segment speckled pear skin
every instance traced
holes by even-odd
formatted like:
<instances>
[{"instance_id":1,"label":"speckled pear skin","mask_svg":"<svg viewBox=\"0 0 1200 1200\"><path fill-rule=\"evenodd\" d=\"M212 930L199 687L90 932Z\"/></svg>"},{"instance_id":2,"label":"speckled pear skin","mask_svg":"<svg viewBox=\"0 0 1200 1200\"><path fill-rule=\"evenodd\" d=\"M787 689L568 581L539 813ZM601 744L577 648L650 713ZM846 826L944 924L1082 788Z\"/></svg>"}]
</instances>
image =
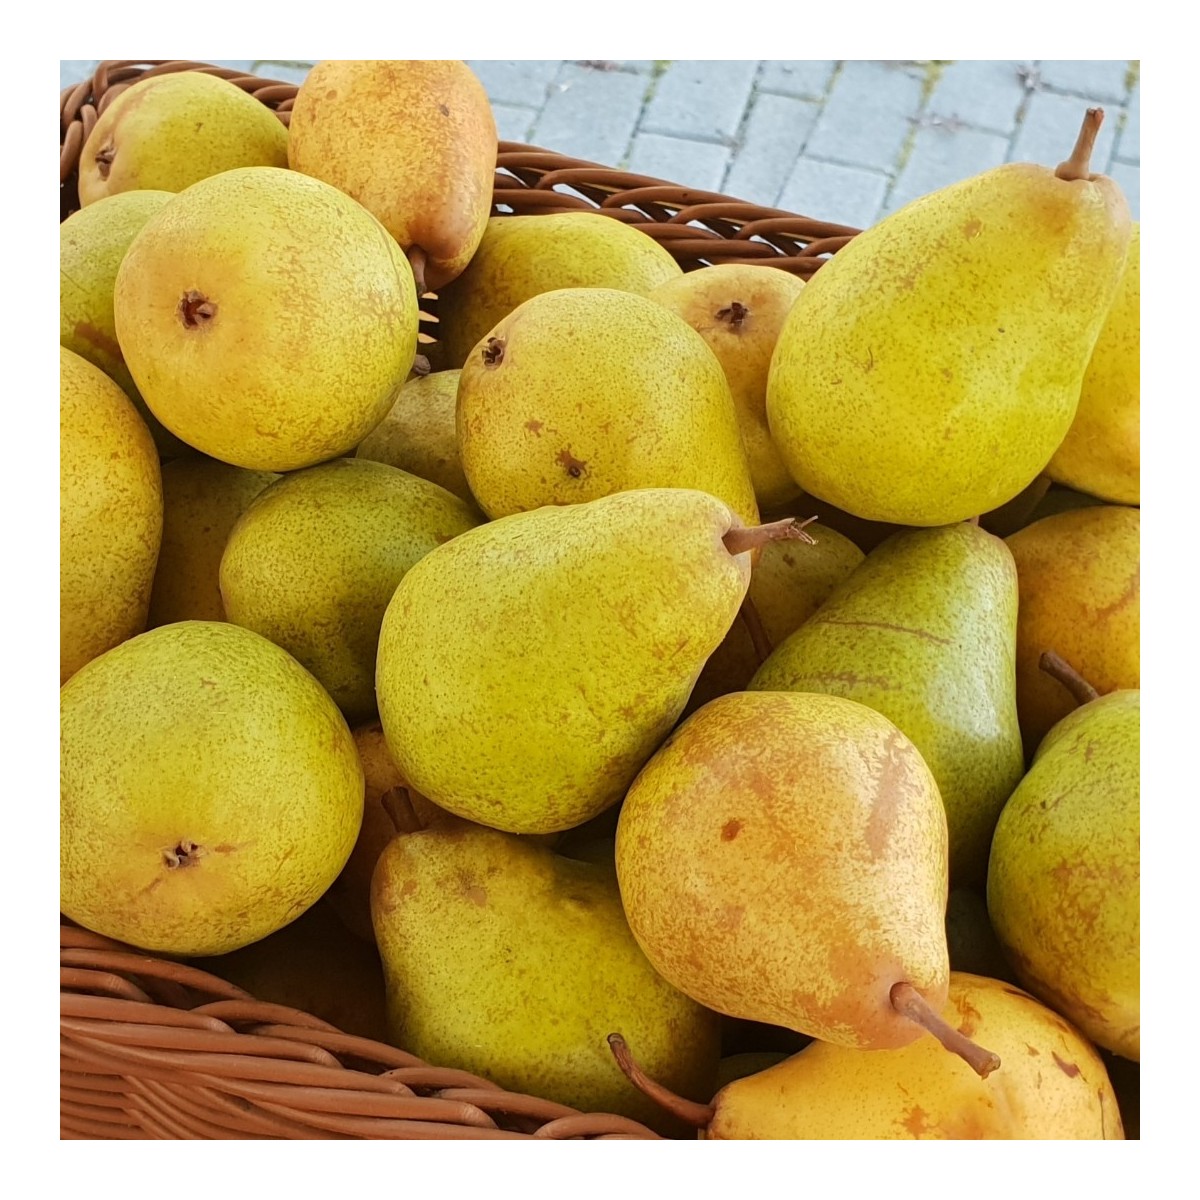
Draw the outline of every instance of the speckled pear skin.
<instances>
[{"instance_id":1,"label":"speckled pear skin","mask_svg":"<svg viewBox=\"0 0 1200 1200\"><path fill-rule=\"evenodd\" d=\"M1022 983L1079 1027L1096 1044L1135 1061L1140 1058L1140 690L1113 691L1075 710L1048 733L1029 771L1005 807L995 832L988 881L988 906L994 928Z\"/></svg>"},{"instance_id":2,"label":"speckled pear skin","mask_svg":"<svg viewBox=\"0 0 1200 1200\"><path fill-rule=\"evenodd\" d=\"M727 505L704 493L679 489L648 489L615 494L586 504L546 508L481 525L428 555L404 576L387 610L380 635L376 680L381 721L396 764L413 786L443 808L485 825L517 833L547 833L573 828L615 804L676 722L704 663L732 624L749 583L749 552L730 557L721 539L734 521Z\"/></svg>"},{"instance_id":3,"label":"speckled pear skin","mask_svg":"<svg viewBox=\"0 0 1200 1200\"><path fill-rule=\"evenodd\" d=\"M817 1041L779 1065L729 1084L715 1099L716 1114L705 1135L712 1139L899 1140L1124 1139L1114 1090L1095 1048L1056 1014L1009 983L953 971L942 1017L951 1025L998 1052L1003 1066L984 1079L929 1037L901 1049L869 1054Z\"/></svg>"},{"instance_id":4,"label":"speckled pear skin","mask_svg":"<svg viewBox=\"0 0 1200 1200\"><path fill-rule=\"evenodd\" d=\"M250 502L279 477L273 473L248 471L194 453L164 464L162 471L164 514L162 542L150 600L149 628L185 620L225 620L219 586L219 565L231 529Z\"/></svg>"},{"instance_id":5,"label":"speckled pear skin","mask_svg":"<svg viewBox=\"0 0 1200 1200\"><path fill-rule=\"evenodd\" d=\"M658 242L633 226L595 212L574 212L490 217L474 257L459 277L438 292L436 342L428 347L429 358L439 370L461 368L476 344L509 313L533 296L559 288L607 287L644 295L663 281L683 276L677 261Z\"/></svg>"},{"instance_id":6,"label":"speckled pear skin","mask_svg":"<svg viewBox=\"0 0 1200 1200\"><path fill-rule=\"evenodd\" d=\"M702 336L718 359L730 385L758 503L765 512L794 499L800 491L771 440L765 408L768 372L773 351L786 317L805 285L802 279L783 270L765 271L753 264L720 264L689 272L659 285L649 296L679 315Z\"/></svg>"},{"instance_id":7,"label":"speckled pear skin","mask_svg":"<svg viewBox=\"0 0 1200 1200\"><path fill-rule=\"evenodd\" d=\"M1015 687L1018 605L1016 569L1004 541L968 522L934 529L919 529L896 534L876 548L813 615L772 653L750 682L749 689L826 693L856 700L887 716L914 742L937 781L947 814L951 877L958 883L983 884L992 832L1002 807L1023 774L1024 763Z\"/></svg>"},{"instance_id":8,"label":"speckled pear skin","mask_svg":"<svg viewBox=\"0 0 1200 1200\"><path fill-rule=\"evenodd\" d=\"M1045 467L1071 426L1087 364L1118 285L1130 237L1129 207L1117 184L1103 176L1069 182L1056 178L1053 168L1012 162L919 198L856 237L812 278L790 312L774 353L768 385L767 410L772 437L793 477L804 490L860 517L921 527L947 524L993 510L1018 494Z\"/></svg>"},{"instance_id":9,"label":"speckled pear skin","mask_svg":"<svg viewBox=\"0 0 1200 1200\"><path fill-rule=\"evenodd\" d=\"M287 156L293 170L321 179L352 197L377 217L405 251L418 245L428 257L424 272L427 288L438 289L461 273L479 244L490 213L497 149L497 131L490 103L482 83L465 62L450 60L327 60L316 63L300 86L292 110Z\"/></svg>"},{"instance_id":10,"label":"speckled pear skin","mask_svg":"<svg viewBox=\"0 0 1200 1200\"><path fill-rule=\"evenodd\" d=\"M945 1001L949 967L944 927L947 885L945 816L936 783L912 743L887 718L852 700L813 694L742 692L718 698L685 721L640 773L621 806L615 856L622 899L633 934L661 975L700 1003L721 1013L789 1028L834 1043L866 1049L897 1048L923 1036L923 1030L895 1012L890 1003L891 986L907 981L938 1011Z\"/></svg>"},{"instance_id":11,"label":"speckled pear skin","mask_svg":"<svg viewBox=\"0 0 1200 1200\"><path fill-rule=\"evenodd\" d=\"M1074 709L1076 701L1062 684L1039 669L1040 656L1048 650L1058 654L1102 694L1140 686L1140 509L1097 504L1061 512L1034 522L1006 539L1017 568L1020 596L1017 635L1017 706L1028 759L1054 725Z\"/></svg>"},{"instance_id":12,"label":"speckled pear skin","mask_svg":"<svg viewBox=\"0 0 1200 1200\"><path fill-rule=\"evenodd\" d=\"M1070 430L1045 470L1057 482L1116 504L1137 505L1140 501L1140 224L1134 221L1125 270L1107 318L1103 326L1083 380L1078 409Z\"/></svg>"},{"instance_id":13,"label":"speckled pear skin","mask_svg":"<svg viewBox=\"0 0 1200 1200\"><path fill-rule=\"evenodd\" d=\"M163 505L159 457L148 429L124 391L99 368L69 350L60 347L60 683L66 681L88 661L144 630L162 533Z\"/></svg>"},{"instance_id":14,"label":"speckled pear skin","mask_svg":"<svg viewBox=\"0 0 1200 1200\"><path fill-rule=\"evenodd\" d=\"M613 1030L625 1033L647 1071L681 1094L703 1102L714 1092L719 1050L719 1018L671 987L654 971L628 929L612 869L564 858L511 835L475 828L464 831L432 830L395 837L382 854L372 880L372 917L384 968L392 1041L432 1063L478 1073L515 1092L530 1093L581 1109L627 1115L666 1132L681 1133L657 1105L635 1090L617 1067L606 1039Z\"/></svg>"},{"instance_id":15,"label":"speckled pear skin","mask_svg":"<svg viewBox=\"0 0 1200 1200\"><path fill-rule=\"evenodd\" d=\"M262 493L248 508L231 531L220 566L221 593L228 619L263 635L288 651L319 680L353 725L375 716L375 661L382 618L402 576L426 554L478 524L478 518L464 502L433 483L387 465L366 460L342 459L285 476Z\"/></svg>"},{"instance_id":16,"label":"speckled pear skin","mask_svg":"<svg viewBox=\"0 0 1200 1200\"><path fill-rule=\"evenodd\" d=\"M329 185L287 169L252 166L205 179L177 195L136 235L117 273L113 304L117 336L132 378L155 416L180 439L205 454L251 470L290 471L349 453L388 413L416 355L418 311L411 269L396 243L365 209Z\"/></svg>"},{"instance_id":17,"label":"speckled pear skin","mask_svg":"<svg viewBox=\"0 0 1200 1200\"><path fill-rule=\"evenodd\" d=\"M574 504L635 488L686 488L706 491L726 502L746 525L758 524L758 509L732 396L720 363L699 334L674 313L652 300L610 288L573 288L536 295L499 322L468 356L460 377L457 402L457 427L462 464L471 490L485 513L494 518L551 504Z\"/></svg>"},{"instance_id":18,"label":"speckled pear skin","mask_svg":"<svg viewBox=\"0 0 1200 1200\"><path fill-rule=\"evenodd\" d=\"M354 845L363 812L363 773L350 731L327 693L292 657L260 636L225 622L183 622L143 633L88 664L62 688L60 708L60 868L62 912L85 927L154 952L197 956L225 953L265 937L305 911L332 884Z\"/></svg>"},{"instance_id":19,"label":"speckled pear skin","mask_svg":"<svg viewBox=\"0 0 1200 1200\"><path fill-rule=\"evenodd\" d=\"M173 73L136 82L118 95L98 118L81 152L79 168L79 197L84 207L111 195L144 189L178 192L203 179L232 169L256 166L286 168L288 132L275 113L233 83L213 75L193 71Z\"/></svg>"}]
</instances>

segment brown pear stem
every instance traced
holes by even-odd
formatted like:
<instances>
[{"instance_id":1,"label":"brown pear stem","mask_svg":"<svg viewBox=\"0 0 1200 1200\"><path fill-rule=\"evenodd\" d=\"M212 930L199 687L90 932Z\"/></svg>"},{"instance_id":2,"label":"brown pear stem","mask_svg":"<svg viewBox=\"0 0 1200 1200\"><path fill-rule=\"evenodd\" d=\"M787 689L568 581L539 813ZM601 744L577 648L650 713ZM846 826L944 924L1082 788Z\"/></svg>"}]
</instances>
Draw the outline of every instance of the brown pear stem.
<instances>
[{"instance_id":1,"label":"brown pear stem","mask_svg":"<svg viewBox=\"0 0 1200 1200\"><path fill-rule=\"evenodd\" d=\"M1039 667L1045 673L1060 682L1071 694L1079 706L1089 703L1099 697L1099 692L1073 667L1053 651L1047 651L1040 656Z\"/></svg>"},{"instance_id":2,"label":"brown pear stem","mask_svg":"<svg viewBox=\"0 0 1200 1200\"><path fill-rule=\"evenodd\" d=\"M411 372L418 377L423 377L431 373L431 364L429 358L421 353L416 354L411 368Z\"/></svg>"},{"instance_id":3,"label":"brown pear stem","mask_svg":"<svg viewBox=\"0 0 1200 1200\"><path fill-rule=\"evenodd\" d=\"M1069 159L1059 164L1055 172L1056 177L1065 181L1087 180L1091 178L1090 161L1096 137L1103 122L1104 112L1101 107L1091 107L1086 111L1076 143Z\"/></svg>"},{"instance_id":4,"label":"brown pear stem","mask_svg":"<svg viewBox=\"0 0 1200 1200\"><path fill-rule=\"evenodd\" d=\"M406 253L409 262L412 269L418 297L423 296L426 291L425 274L425 268L428 256L422 247L414 245L409 247Z\"/></svg>"},{"instance_id":5,"label":"brown pear stem","mask_svg":"<svg viewBox=\"0 0 1200 1200\"><path fill-rule=\"evenodd\" d=\"M678 1095L647 1076L633 1057L623 1037L618 1033L609 1033L607 1040L618 1066L634 1086L664 1109L684 1122L698 1128L709 1125L715 1114L715 1106L700 1104Z\"/></svg>"},{"instance_id":6,"label":"brown pear stem","mask_svg":"<svg viewBox=\"0 0 1200 1200\"><path fill-rule=\"evenodd\" d=\"M921 1027L938 1039L945 1048L963 1059L982 1079L1000 1066L999 1055L980 1047L948 1024L936 1013L918 990L906 981L892 986L890 997L892 1007L897 1013Z\"/></svg>"},{"instance_id":7,"label":"brown pear stem","mask_svg":"<svg viewBox=\"0 0 1200 1200\"><path fill-rule=\"evenodd\" d=\"M970 520L967 522L979 528L980 522L980 516L981 515L977 514L968 519Z\"/></svg>"},{"instance_id":8,"label":"brown pear stem","mask_svg":"<svg viewBox=\"0 0 1200 1200\"><path fill-rule=\"evenodd\" d=\"M748 632L760 664L765 663L772 652L773 648L762 622L761 617L751 598L747 593L742 603L740 610L740 616Z\"/></svg>"},{"instance_id":9,"label":"brown pear stem","mask_svg":"<svg viewBox=\"0 0 1200 1200\"><path fill-rule=\"evenodd\" d=\"M797 518L789 518L759 526L734 526L722 538L729 553L734 556L754 549L772 541L788 539L800 540L810 544L815 544L815 539L804 530L806 526L819 519L816 515L801 521Z\"/></svg>"},{"instance_id":10,"label":"brown pear stem","mask_svg":"<svg viewBox=\"0 0 1200 1200\"><path fill-rule=\"evenodd\" d=\"M381 797L381 805L391 820L398 834L408 834L422 831L425 827L416 813L407 788L402 785L386 790Z\"/></svg>"}]
</instances>

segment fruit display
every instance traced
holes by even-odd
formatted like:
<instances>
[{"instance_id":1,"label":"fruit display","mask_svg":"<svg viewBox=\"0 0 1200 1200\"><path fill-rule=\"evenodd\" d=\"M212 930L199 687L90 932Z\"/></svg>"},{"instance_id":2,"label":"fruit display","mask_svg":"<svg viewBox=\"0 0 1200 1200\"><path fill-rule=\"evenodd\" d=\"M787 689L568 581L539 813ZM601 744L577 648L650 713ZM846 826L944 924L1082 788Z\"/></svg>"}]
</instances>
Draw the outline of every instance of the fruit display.
<instances>
[{"instance_id":1,"label":"fruit display","mask_svg":"<svg viewBox=\"0 0 1200 1200\"><path fill-rule=\"evenodd\" d=\"M151 1101L180 1092L183 1119L144 1122L152 1136L216 1136L214 1074L190 1075L184 1052L230 1053L226 1115L252 1136L306 1136L284 1093L292 1086L321 1137L438 1137L450 1109L457 1137L599 1136L686 1139L1119 1139L1137 1137L1140 1042L1139 231L1118 186L1088 163L1103 113L1089 108L1061 165L1010 163L912 201L800 275L763 262L709 262L604 211L508 213L492 202L499 142L488 96L463 61L320 62L297 90L285 123L244 89L198 69L173 70L129 85L102 110L79 156L79 209L60 225L60 905L64 926L111 958L63 1018L68 1051L84 1017L110 1001L123 1039L144 1009L174 1006ZM122 1136L111 1121L83 1117L71 1136ZM140 991L136 967L154 961L169 982ZM195 1014L202 977L229 1003ZM318 1072L364 1071L365 1092Z\"/></svg>"}]
</instances>

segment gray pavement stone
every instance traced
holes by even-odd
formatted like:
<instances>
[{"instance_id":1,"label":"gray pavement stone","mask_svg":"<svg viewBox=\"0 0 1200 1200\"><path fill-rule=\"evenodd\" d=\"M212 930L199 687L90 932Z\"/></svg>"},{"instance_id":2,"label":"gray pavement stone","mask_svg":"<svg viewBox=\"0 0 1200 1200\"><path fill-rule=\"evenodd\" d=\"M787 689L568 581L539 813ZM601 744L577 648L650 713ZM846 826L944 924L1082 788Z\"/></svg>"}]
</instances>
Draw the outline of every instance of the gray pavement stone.
<instances>
[{"instance_id":1,"label":"gray pavement stone","mask_svg":"<svg viewBox=\"0 0 1200 1200\"><path fill-rule=\"evenodd\" d=\"M654 60L570 60L579 66L606 71L617 70L645 74L653 73L656 64Z\"/></svg>"},{"instance_id":2,"label":"gray pavement stone","mask_svg":"<svg viewBox=\"0 0 1200 1200\"><path fill-rule=\"evenodd\" d=\"M928 115L1010 135L1016 129L1018 113L1027 93L1019 70L1032 64L1011 61L960 60L945 65L933 89L926 110Z\"/></svg>"},{"instance_id":3,"label":"gray pavement stone","mask_svg":"<svg viewBox=\"0 0 1200 1200\"><path fill-rule=\"evenodd\" d=\"M673 61L658 79L656 89L643 118L642 128L648 132L686 138L730 142L737 133L760 64L752 60L722 61Z\"/></svg>"},{"instance_id":4,"label":"gray pavement stone","mask_svg":"<svg viewBox=\"0 0 1200 1200\"><path fill-rule=\"evenodd\" d=\"M701 190L720 192L731 151L726 147L708 142L696 142L642 131L637 134L629 157L628 170Z\"/></svg>"},{"instance_id":5,"label":"gray pavement stone","mask_svg":"<svg viewBox=\"0 0 1200 1200\"><path fill-rule=\"evenodd\" d=\"M778 208L828 222L864 228L874 223L890 182L889 175L869 169L803 158L795 166L781 195Z\"/></svg>"},{"instance_id":6,"label":"gray pavement stone","mask_svg":"<svg viewBox=\"0 0 1200 1200\"><path fill-rule=\"evenodd\" d=\"M492 60L468 60L467 64L479 78L493 102L539 108L546 102L549 86L554 80L563 64L560 60L532 60L514 61Z\"/></svg>"},{"instance_id":7,"label":"gray pavement stone","mask_svg":"<svg viewBox=\"0 0 1200 1200\"><path fill-rule=\"evenodd\" d=\"M760 91L767 91L800 98L817 99L825 95L837 64L834 60L779 61L764 62L758 85Z\"/></svg>"},{"instance_id":8,"label":"gray pavement stone","mask_svg":"<svg viewBox=\"0 0 1200 1200\"><path fill-rule=\"evenodd\" d=\"M537 109L504 104L493 102L491 106L496 123L498 140L529 143L529 133L538 116Z\"/></svg>"},{"instance_id":9,"label":"gray pavement stone","mask_svg":"<svg viewBox=\"0 0 1200 1200\"><path fill-rule=\"evenodd\" d=\"M1133 219L1140 220L1140 167L1118 161L1113 164L1109 173L1122 189L1127 199Z\"/></svg>"},{"instance_id":10,"label":"gray pavement stone","mask_svg":"<svg viewBox=\"0 0 1200 1200\"><path fill-rule=\"evenodd\" d=\"M922 81L913 74L896 65L870 61L846 62L834 83L820 118L806 148L806 155L847 165L873 168L878 171L890 171L910 131L912 118L916 117L922 95Z\"/></svg>"},{"instance_id":11,"label":"gray pavement stone","mask_svg":"<svg viewBox=\"0 0 1200 1200\"><path fill-rule=\"evenodd\" d=\"M1045 87L1102 102L1117 103L1124 101L1128 90L1127 80L1130 64L1128 60L1046 60L1039 63L1040 82Z\"/></svg>"},{"instance_id":12,"label":"gray pavement stone","mask_svg":"<svg viewBox=\"0 0 1200 1200\"><path fill-rule=\"evenodd\" d=\"M272 60L261 60L253 63L253 73L260 76L285 82L300 83L306 78L314 63L310 62L301 63L288 61L284 62Z\"/></svg>"},{"instance_id":13,"label":"gray pavement stone","mask_svg":"<svg viewBox=\"0 0 1200 1200\"><path fill-rule=\"evenodd\" d=\"M622 72L601 72L564 63L530 136L531 143L571 156L615 166L624 159L640 114L649 81L644 76Z\"/></svg>"},{"instance_id":14,"label":"gray pavement stone","mask_svg":"<svg viewBox=\"0 0 1200 1200\"><path fill-rule=\"evenodd\" d=\"M1124 162L1140 164L1140 85L1133 90L1126 113L1126 120L1123 129L1118 133L1115 148L1115 158Z\"/></svg>"},{"instance_id":15,"label":"gray pavement stone","mask_svg":"<svg viewBox=\"0 0 1200 1200\"><path fill-rule=\"evenodd\" d=\"M1086 98L1039 91L1031 96L1022 125L1014 140L1009 160L1038 163L1053 168L1069 157L1078 135L1081 123L1090 102L1098 101L1098 97ZM1114 105L1105 105L1105 117L1098 134L1092 158L1093 170L1102 170L1110 160L1121 109Z\"/></svg>"},{"instance_id":16,"label":"gray pavement stone","mask_svg":"<svg viewBox=\"0 0 1200 1200\"><path fill-rule=\"evenodd\" d=\"M814 125L820 109L816 102L759 91L755 98L743 131L741 142L721 190L735 197L766 206L776 206L778 197Z\"/></svg>"},{"instance_id":17,"label":"gray pavement stone","mask_svg":"<svg viewBox=\"0 0 1200 1200\"><path fill-rule=\"evenodd\" d=\"M887 211L892 212L916 198L1004 163L1008 148L1008 139L1003 135L962 127L927 125L919 128L907 159L887 199Z\"/></svg>"}]
</instances>

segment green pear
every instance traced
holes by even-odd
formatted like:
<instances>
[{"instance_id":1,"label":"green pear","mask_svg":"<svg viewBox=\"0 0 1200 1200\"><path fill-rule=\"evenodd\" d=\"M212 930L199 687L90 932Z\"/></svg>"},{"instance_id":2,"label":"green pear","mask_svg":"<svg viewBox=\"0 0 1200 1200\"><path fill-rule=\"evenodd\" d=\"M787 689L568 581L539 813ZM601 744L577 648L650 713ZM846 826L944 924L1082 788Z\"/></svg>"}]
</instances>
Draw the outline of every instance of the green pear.
<instances>
[{"instance_id":1,"label":"green pear","mask_svg":"<svg viewBox=\"0 0 1200 1200\"><path fill-rule=\"evenodd\" d=\"M201 180L239 167L287 167L287 130L275 113L235 84L204 72L186 71L144 78L114 95L97 120L82 149L79 166L79 196L83 207L114 194L142 189L178 192Z\"/></svg>"},{"instance_id":2,"label":"green pear","mask_svg":"<svg viewBox=\"0 0 1200 1200\"><path fill-rule=\"evenodd\" d=\"M573 504L636 488L685 488L706 491L724 501L747 525L758 522L758 507L730 389L720 363L699 334L674 313L651 300L612 288L560 289L531 298L497 324L468 357L460 375L456 420L462 464L472 492L487 516L494 518L553 504Z\"/></svg>"},{"instance_id":3,"label":"green pear","mask_svg":"<svg viewBox=\"0 0 1200 1200\"><path fill-rule=\"evenodd\" d=\"M350 731L327 693L291 656L257 634L227 623L190 621L152 629L103 654L78 671L60 691L60 911L86 928L157 953L209 956L231 951L272 934L310 907L336 878L355 843L363 813L363 773Z\"/></svg>"},{"instance_id":4,"label":"green pear","mask_svg":"<svg viewBox=\"0 0 1200 1200\"><path fill-rule=\"evenodd\" d=\"M125 391L150 429L161 455L174 458L186 449L183 443L162 426L141 397L126 366L116 335L113 307L113 294L118 268L132 240L150 218L158 212L173 194L159 189L118 193L72 213L60 226L60 344L98 366Z\"/></svg>"},{"instance_id":5,"label":"green pear","mask_svg":"<svg viewBox=\"0 0 1200 1200\"><path fill-rule=\"evenodd\" d=\"M126 394L105 373L81 357L60 346L60 684L92 659L145 629L163 525L163 504L160 462L150 432Z\"/></svg>"},{"instance_id":6,"label":"green pear","mask_svg":"<svg viewBox=\"0 0 1200 1200\"><path fill-rule=\"evenodd\" d=\"M1017 572L1004 541L965 521L956 525L899 532L873 550L815 614L776 649L750 682L751 690L829 693L867 704L890 719L914 742L938 783L949 826L951 876L957 882L983 884L991 836L999 813L1023 773L1024 763L1016 700Z\"/></svg>"},{"instance_id":7,"label":"green pear","mask_svg":"<svg viewBox=\"0 0 1200 1200\"><path fill-rule=\"evenodd\" d=\"M1072 426L1086 368L1120 282L1130 239L1129 204L1113 179L1091 173L1087 160L1103 113L1091 109L1072 157L1055 170L1027 163L1007 163L915 200L853 239L812 277L790 312L775 349L768 382L767 409L771 435L792 476L805 491L866 519L935 527L979 515L1010 501L1042 472Z\"/></svg>"},{"instance_id":8,"label":"green pear","mask_svg":"<svg viewBox=\"0 0 1200 1200\"><path fill-rule=\"evenodd\" d=\"M387 609L380 634L376 678L380 716L388 744L405 779L439 806L482 824L516 833L550 833L577 826L617 803L681 714L699 672L734 620L749 581L751 549L770 534L740 527L728 506L707 493L678 489L624 491L584 504L544 508L487 523L434 550L404 575Z\"/></svg>"},{"instance_id":9,"label":"green pear","mask_svg":"<svg viewBox=\"0 0 1200 1200\"><path fill-rule=\"evenodd\" d=\"M438 370L461 368L474 347L515 308L538 294L562 288L605 287L646 295L663 281L683 276L680 266L664 247L634 226L593 211L491 217L476 251L462 275L438 291L436 341L429 348L429 357Z\"/></svg>"},{"instance_id":10,"label":"green pear","mask_svg":"<svg viewBox=\"0 0 1200 1200\"><path fill-rule=\"evenodd\" d=\"M220 588L227 619L263 635L288 651L319 680L352 724L375 716L375 661L382 618L402 577L427 553L477 525L478 519L463 501L428 481L378 462L343 459L287 475L268 488L249 505L230 533L220 564Z\"/></svg>"},{"instance_id":11,"label":"green pear","mask_svg":"<svg viewBox=\"0 0 1200 1200\"><path fill-rule=\"evenodd\" d=\"M558 856L550 850L490 829L431 830L394 837L381 855L372 880L372 915L386 982L392 1041L434 1064L473 1071L510 1090L533 1094L587 1111L613 1112L664 1127L664 1113L629 1084L612 1059L605 1037L617 1027L637 1038L648 1067L690 1098L712 1094L719 1051L718 1019L658 977L628 929L612 870Z\"/></svg>"},{"instance_id":12,"label":"green pear","mask_svg":"<svg viewBox=\"0 0 1200 1200\"><path fill-rule=\"evenodd\" d=\"M1094 1043L1132 1060L1140 1058L1140 690L1118 690L1084 704L1057 723L1042 742L1030 768L1002 811L992 846L987 887L988 907L995 930L1022 984L1079 1027Z\"/></svg>"}]
</instances>

